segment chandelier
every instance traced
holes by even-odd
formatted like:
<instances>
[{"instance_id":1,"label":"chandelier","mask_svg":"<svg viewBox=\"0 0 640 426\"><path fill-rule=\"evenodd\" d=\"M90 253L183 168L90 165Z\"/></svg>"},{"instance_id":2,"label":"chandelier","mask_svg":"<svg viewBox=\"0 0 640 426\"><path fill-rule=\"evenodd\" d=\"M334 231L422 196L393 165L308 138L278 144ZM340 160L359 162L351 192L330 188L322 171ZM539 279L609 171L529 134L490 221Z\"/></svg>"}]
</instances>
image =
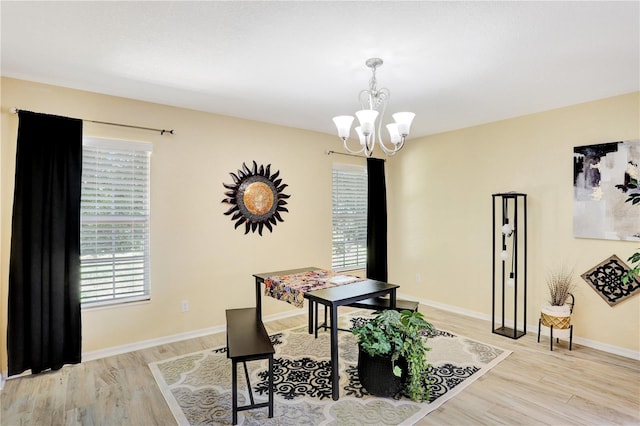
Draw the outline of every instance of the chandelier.
<instances>
[{"instance_id":1,"label":"chandelier","mask_svg":"<svg viewBox=\"0 0 640 426\"><path fill-rule=\"evenodd\" d=\"M379 58L369 58L365 63L372 71L372 76L369 83L369 88L361 91L359 97L361 109L355 113L360 125L355 130L359 138L360 148L351 150L348 143L354 116L335 116L333 120L337 128L339 137L343 140L344 147L349 153L356 154L364 152L367 157L371 157L375 148L376 140L384 153L389 156L393 155L402 149L406 138L410 132L410 127L415 114L411 112L399 112L392 115L396 123L386 124L391 142L383 142L381 128L387 103L390 97L390 91L385 88L377 89L376 69L383 64L383 60Z\"/></svg>"}]
</instances>

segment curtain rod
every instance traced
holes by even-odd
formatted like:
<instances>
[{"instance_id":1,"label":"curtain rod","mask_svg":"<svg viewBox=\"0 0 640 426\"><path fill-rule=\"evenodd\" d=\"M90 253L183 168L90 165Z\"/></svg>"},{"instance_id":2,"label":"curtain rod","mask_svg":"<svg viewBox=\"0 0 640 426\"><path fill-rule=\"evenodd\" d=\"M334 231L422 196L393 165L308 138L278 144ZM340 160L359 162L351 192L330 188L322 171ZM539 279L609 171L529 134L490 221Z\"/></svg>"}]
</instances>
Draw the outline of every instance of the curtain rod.
<instances>
[{"instance_id":1,"label":"curtain rod","mask_svg":"<svg viewBox=\"0 0 640 426\"><path fill-rule=\"evenodd\" d=\"M325 153L327 155L335 154L354 157L360 158L364 158L366 159L367 157L359 155L346 153L333 151L334 150L326 150ZM382 159L382 160L386 162L386 159Z\"/></svg>"},{"instance_id":2,"label":"curtain rod","mask_svg":"<svg viewBox=\"0 0 640 426\"><path fill-rule=\"evenodd\" d=\"M92 120L84 119L80 119L83 121L99 124L111 125L116 126L137 129L153 131L158 132L162 135L168 133L173 135L175 134L173 129L169 130L152 128L131 125L109 122ZM14 107L10 109L10 113L17 114L20 112L31 112L26 110L20 109Z\"/></svg>"}]
</instances>

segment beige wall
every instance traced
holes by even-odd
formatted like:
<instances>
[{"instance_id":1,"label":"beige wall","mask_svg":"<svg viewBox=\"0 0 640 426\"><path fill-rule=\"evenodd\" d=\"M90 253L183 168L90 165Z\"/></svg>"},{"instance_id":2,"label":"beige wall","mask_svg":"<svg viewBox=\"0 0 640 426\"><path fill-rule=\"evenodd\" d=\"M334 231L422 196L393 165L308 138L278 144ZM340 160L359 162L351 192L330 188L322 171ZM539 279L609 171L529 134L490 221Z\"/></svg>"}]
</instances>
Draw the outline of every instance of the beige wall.
<instances>
[{"instance_id":1,"label":"beige wall","mask_svg":"<svg viewBox=\"0 0 640 426\"><path fill-rule=\"evenodd\" d=\"M347 157L325 154L325 150L338 148L338 137L216 115L10 79L2 78L1 97L2 140L1 209L0 342L3 371L6 367L6 309L14 168L18 115L8 113L11 107L60 115L158 128L175 129L176 134L162 136L157 133L89 123L85 123L85 135L113 138L149 141L153 143L151 178L151 276L152 300L147 303L83 311L83 351L87 352L222 325L226 308L250 306L255 304L253 273L307 266L331 267L331 163L351 160ZM234 229L232 220L223 214L231 206L220 202L224 197L223 183L233 183L229 173L254 160L261 164L271 164L273 173L278 169L289 194L289 211L271 233L244 235L244 228ZM292 308L281 302L265 300L265 315ZM190 312L181 313L181 300L189 300Z\"/></svg>"},{"instance_id":2,"label":"beige wall","mask_svg":"<svg viewBox=\"0 0 640 426\"><path fill-rule=\"evenodd\" d=\"M331 249L331 162L363 162L339 155L325 156L325 149L340 150L338 139L334 136L18 80L3 78L1 87L0 258L0 364L6 372L6 308L17 116L8 112L11 107L81 118L174 129L174 136L85 122L85 135L153 142L152 168L151 271L152 301L144 303L83 311L83 352L90 352L222 325L225 308L251 306L254 302L252 273L311 265L329 268ZM638 137L638 94L634 94L411 141L402 153L388 160L390 280L402 285L401 293L486 314L490 313L491 265L491 193L515 190L530 194L530 323L534 323L537 308L542 302L543 268L560 260L574 264L580 273L615 252L625 258L636 248L634 243L572 239L571 157L572 146ZM290 195L289 210L272 233L244 235L241 229L235 230L225 211L223 182L232 182L229 173L254 160L280 171ZM583 338L638 351L639 296L610 309L591 289L581 282L576 310L576 334ZM265 315L295 309L283 303L265 299ZM180 313L181 299L190 302L190 312ZM422 283L415 284L415 273L421 273Z\"/></svg>"},{"instance_id":3,"label":"beige wall","mask_svg":"<svg viewBox=\"0 0 640 426\"><path fill-rule=\"evenodd\" d=\"M488 124L409 141L403 152L388 162L390 280L401 285L401 290L420 298L487 315L491 314L492 260L492 194L513 191L526 193L528 199L529 261L528 323L536 326L530 333L537 333L538 310L545 300L545 277L550 268L566 265L573 267L577 275L576 304L573 319L576 337L638 352L640 348L640 294L612 308L579 276L614 253L625 260L639 247L638 242L579 239L573 238L572 211L573 205L572 172L573 146L640 138L640 94L635 93L584 104ZM421 275L422 281L416 284L416 273Z\"/></svg>"}]
</instances>

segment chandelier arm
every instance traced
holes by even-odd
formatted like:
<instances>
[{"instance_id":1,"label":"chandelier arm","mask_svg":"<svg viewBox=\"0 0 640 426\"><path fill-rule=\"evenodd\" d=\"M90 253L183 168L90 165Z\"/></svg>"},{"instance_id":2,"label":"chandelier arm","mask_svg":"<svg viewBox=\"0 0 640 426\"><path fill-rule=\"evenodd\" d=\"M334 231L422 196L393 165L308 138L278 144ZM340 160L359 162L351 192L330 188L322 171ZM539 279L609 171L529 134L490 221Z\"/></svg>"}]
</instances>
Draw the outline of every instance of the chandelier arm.
<instances>
[{"instance_id":1,"label":"chandelier arm","mask_svg":"<svg viewBox=\"0 0 640 426\"><path fill-rule=\"evenodd\" d=\"M383 138L383 133L382 128L386 111L387 102L390 97L390 92L387 88L382 88L378 90L378 95L380 107L380 114L378 118L379 120L377 124L377 133L378 131L377 139L378 143L385 154L391 156L398 152L402 147L404 143L404 137L402 138L400 143L396 145L391 142L391 148L388 147Z\"/></svg>"},{"instance_id":2,"label":"chandelier arm","mask_svg":"<svg viewBox=\"0 0 640 426\"><path fill-rule=\"evenodd\" d=\"M394 146L392 149L387 148L387 147L383 141L379 141L380 146L385 154L389 155L390 156L394 155L399 151L401 150L404 144L405 139L406 138L402 137L400 143L396 145L391 144Z\"/></svg>"},{"instance_id":3,"label":"chandelier arm","mask_svg":"<svg viewBox=\"0 0 640 426\"><path fill-rule=\"evenodd\" d=\"M363 89L359 94L359 98L361 109L374 109L373 107L372 92L368 89Z\"/></svg>"},{"instance_id":4,"label":"chandelier arm","mask_svg":"<svg viewBox=\"0 0 640 426\"><path fill-rule=\"evenodd\" d=\"M377 129L378 137L378 143L384 147L384 143L382 139L383 135L382 128L382 124L384 120L386 110L387 102L390 97L390 92L387 88L383 88L378 91L378 97L380 100L380 113L378 117Z\"/></svg>"},{"instance_id":5,"label":"chandelier arm","mask_svg":"<svg viewBox=\"0 0 640 426\"><path fill-rule=\"evenodd\" d=\"M352 154L359 154L365 151L365 148L360 145L362 147L358 150L353 150L349 148L348 143L349 139L348 138L344 138L346 139L343 139L343 143L345 150Z\"/></svg>"},{"instance_id":6,"label":"chandelier arm","mask_svg":"<svg viewBox=\"0 0 640 426\"><path fill-rule=\"evenodd\" d=\"M363 147L364 152L367 157L371 157L373 153L375 146L375 128L374 126L373 133L366 137L366 143L365 147Z\"/></svg>"}]
</instances>

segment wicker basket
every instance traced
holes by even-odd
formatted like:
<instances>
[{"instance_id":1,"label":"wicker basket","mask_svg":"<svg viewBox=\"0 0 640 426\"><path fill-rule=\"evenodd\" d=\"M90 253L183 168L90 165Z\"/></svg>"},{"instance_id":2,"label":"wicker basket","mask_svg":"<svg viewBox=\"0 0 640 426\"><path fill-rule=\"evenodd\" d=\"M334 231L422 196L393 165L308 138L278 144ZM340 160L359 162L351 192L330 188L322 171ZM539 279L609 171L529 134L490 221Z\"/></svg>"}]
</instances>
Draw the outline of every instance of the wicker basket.
<instances>
[{"instance_id":1,"label":"wicker basket","mask_svg":"<svg viewBox=\"0 0 640 426\"><path fill-rule=\"evenodd\" d=\"M570 316L555 316L547 314L548 313L541 312L541 324L547 327L551 327L551 326L555 329L568 329L570 325Z\"/></svg>"}]
</instances>

